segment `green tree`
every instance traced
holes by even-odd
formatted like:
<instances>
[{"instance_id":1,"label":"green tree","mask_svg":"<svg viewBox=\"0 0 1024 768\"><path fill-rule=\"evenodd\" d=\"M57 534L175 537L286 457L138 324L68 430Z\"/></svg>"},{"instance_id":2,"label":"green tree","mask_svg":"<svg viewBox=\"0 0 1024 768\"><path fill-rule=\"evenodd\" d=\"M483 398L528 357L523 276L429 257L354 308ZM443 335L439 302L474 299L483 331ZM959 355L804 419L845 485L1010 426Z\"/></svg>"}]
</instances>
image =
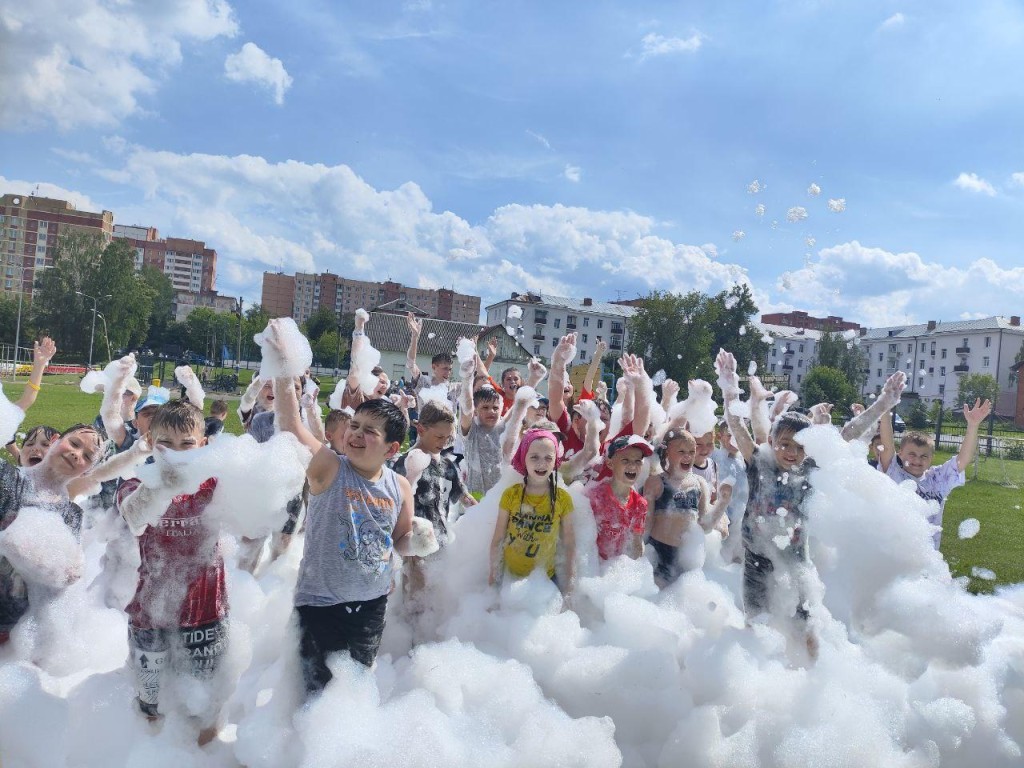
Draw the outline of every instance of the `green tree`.
<instances>
[{"instance_id":1,"label":"green tree","mask_svg":"<svg viewBox=\"0 0 1024 768\"><path fill-rule=\"evenodd\" d=\"M314 365L333 368L344 357L348 350L349 344L343 341L339 344L339 336L336 329L325 332L317 341L312 343Z\"/></svg>"},{"instance_id":2,"label":"green tree","mask_svg":"<svg viewBox=\"0 0 1024 768\"><path fill-rule=\"evenodd\" d=\"M966 403L973 406L977 399L990 400L995 405L998 396L999 388L998 382L995 377L989 374L975 373L963 375L960 379L958 390L958 403L953 410L960 411L962 405Z\"/></svg>"},{"instance_id":3,"label":"green tree","mask_svg":"<svg viewBox=\"0 0 1024 768\"><path fill-rule=\"evenodd\" d=\"M103 251L103 241L99 235L89 235L78 232L70 232L60 237L55 250L52 267L35 273L37 286L32 305L33 322L41 333L51 336L62 353L83 358L87 355L92 318L92 302L77 293L88 293L91 278L95 273Z\"/></svg>"},{"instance_id":4,"label":"green tree","mask_svg":"<svg viewBox=\"0 0 1024 768\"><path fill-rule=\"evenodd\" d=\"M17 327L19 304L18 298L9 296L0 296L0 329L3 329L0 341L6 344L13 344L15 331ZM31 322L32 312L31 299L25 295L22 303L19 345L23 347L31 347L31 343L36 337L35 329Z\"/></svg>"},{"instance_id":5,"label":"green tree","mask_svg":"<svg viewBox=\"0 0 1024 768\"><path fill-rule=\"evenodd\" d=\"M174 289L170 279L158 269L150 265L144 265L139 274L140 278L152 292L152 308L149 321L149 328L147 341L150 347L158 347L166 342L167 330L174 321Z\"/></svg>"},{"instance_id":6,"label":"green tree","mask_svg":"<svg viewBox=\"0 0 1024 768\"><path fill-rule=\"evenodd\" d=\"M906 421L908 426L913 429L925 429L928 425L928 411L920 398L914 398L907 413Z\"/></svg>"},{"instance_id":7,"label":"green tree","mask_svg":"<svg viewBox=\"0 0 1024 768\"><path fill-rule=\"evenodd\" d=\"M800 396L803 406L810 407L822 402L832 403L836 410L846 411L858 397L858 391L840 370L825 366L815 366L804 377L801 385Z\"/></svg>"},{"instance_id":8,"label":"green tree","mask_svg":"<svg viewBox=\"0 0 1024 768\"><path fill-rule=\"evenodd\" d=\"M684 385L688 379L699 378L714 382L713 358L720 347L735 353L738 360L763 360L768 346L750 319L757 311L747 286L738 286L711 297L695 290L686 294L654 292L644 299L636 314L629 321L630 338L629 351L644 357L648 371L665 370L667 375Z\"/></svg>"},{"instance_id":9,"label":"green tree","mask_svg":"<svg viewBox=\"0 0 1024 768\"><path fill-rule=\"evenodd\" d=\"M106 317L106 329L111 347L115 349L129 349L141 347L146 339L153 307L154 291L149 285L134 269L134 251L125 239L117 239L104 248L96 265L85 281L85 293L95 297L104 297L98 303L98 309ZM98 350L107 348L99 341L101 330L97 330L96 359L102 358Z\"/></svg>"},{"instance_id":10,"label":"green tree","mask_svg":"<svg viewBox=\"0 0 1024 768\"><path fill-rule=\"evenodd\" d=\"M338 319L336 314L328 307L322 305L310 316L303 326L303 331L312 344L318 340L326 333L332 330L336 330L338 325Z\"/></svg>"},{"instance_id":11,"label":"green tree","mask_svg":"<svg viewBox=\"0 0 1024 768\"><path fill-rule=\"evenodd\" d=\"M866 370L869 364L866 356L857 344L845 339L841 333L830 331L824 331L816 344L815 355L810 367L823 366L839 370L859 393L867 379Z\"/></svg>"}]
</instances>

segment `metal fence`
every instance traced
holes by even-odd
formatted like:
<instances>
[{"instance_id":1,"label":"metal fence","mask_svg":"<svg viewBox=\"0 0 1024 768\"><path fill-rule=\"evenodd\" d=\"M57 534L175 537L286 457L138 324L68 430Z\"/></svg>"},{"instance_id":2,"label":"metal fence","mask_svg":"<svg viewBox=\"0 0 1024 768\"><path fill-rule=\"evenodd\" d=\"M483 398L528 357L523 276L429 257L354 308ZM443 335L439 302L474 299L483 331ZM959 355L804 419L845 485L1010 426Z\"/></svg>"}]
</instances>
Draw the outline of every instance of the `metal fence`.
<instances>
[{"instance_id":1,"label":"metal fence","mask_svg":"<svg viewBox=\"0 0 1024 768\"><path fill-rule=\"evenodd\" d=\"M1016 460L1024 460L1024 429L1016 425L1012 417L999 417L993 413L979 428L979 454L985 456L995 456ZM958 451L963 443L967 425L962 416L954 411L943 411L938 412L934 427L934 444L936 450Z\"/></svg>"}]
</instances>

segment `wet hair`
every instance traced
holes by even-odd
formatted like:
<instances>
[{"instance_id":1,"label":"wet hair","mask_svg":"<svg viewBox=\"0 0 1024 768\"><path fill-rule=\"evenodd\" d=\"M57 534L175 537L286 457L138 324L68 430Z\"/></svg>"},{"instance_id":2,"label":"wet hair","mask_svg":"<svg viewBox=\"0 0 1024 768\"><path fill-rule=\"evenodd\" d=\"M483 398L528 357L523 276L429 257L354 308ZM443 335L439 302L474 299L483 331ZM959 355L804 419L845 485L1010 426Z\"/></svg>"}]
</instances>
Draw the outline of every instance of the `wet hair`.
<instances>
[{"instance_id":1,"label":"wet hair","mask_svg":"<svg viewBox=\"0 0 1024 768\"><path fill-rule=\"evenodd\" d=\"M91 432L96 436L97 450L93 457L93 465L99 460L103 443L103 439L96 427L90 424L80 423L76 423L65 430L60 434L59 439L62 440L78 432Z\"/></svg>"},{"instance_id":2,"label":"wet hair","mask_svg":"<svg viewBox=\"0 0 1024 768\"><path fill-rule=\"evenodd\" d=\"M693 435L685 429L670 429L664 436L661 443L656 450L663 470L667 469L666 464L667 455L669 443L679 441L696 450L696 441Z\"/></svg>"},{"instance_id":3,"label":"wet hair","mask_svg":"<svg viewBox=\"0 0 1024 768\"><path fill-rule=\"evenodd\" d=\"M780 415L772 424L770 437L772 441L779 439L782 435L790 434L794 435L807 428L813 425L809 417L803 414L790 410Z\"/></svg>"},{"instance_id":4,"label":"wet hair","mask_svg":"<svg viewBox=\"0 0 1024 768\"><path fill-rule=\"evenodd\" d=\"M172 431L177 433L205 435L205 421L202 411L186 400L175 400L159 406L152 419L150 426L150 432L155 433L162 430Z\"/></svg>"},{"instance_id":5,"label":"wet hair","mask_svg":"<svg viewBox=\"0 0 1024 768\"><path fill-rule=\"evenodd\" d=\"M540 419L531 426L531 429L538 429L550 431L557 436L562 437L562 434L560 429L555 422L545 419Z\"/></svg>"},{"instance_id":6,"label":"wet hair","mask_svg":"<svg viewBox=\"0 0 1024 768\"><path fill-rule=\"evenodd\" d=\"M384 373L384 369L379 366L375 366L371 371L372 376L379 376Z\"/></svg>"},{"instance_id":7,"label":"wet hair","mask_svg":"<svg viewBox=\"0 0 1024 768\"><path fill-rule=\"evenodd\" d=\"M501 401L501 397L493 387L485 386L478 390L473 395L473 401L475 407L485 402Z\"/></svg>"},{"instance_id":8,"label":"wet hair","mask_svg":"<svg viewBox=\"0 0 1024 768\"><path fill-rule=\"evenodd\" d=\"M438 424L455 424L455 416L452 410L448 406L434 401L427 402L420 410L417 421L419 426L426 428Z\"/></svg>"},{"instance_id":9,"label":"wet hair","mask_svg":"<svg viewBox=\"0 0 1024 768\"><path fill-rule=\"evenodd\" d=\"M932 439L927 435L918 431L907 431L902 437L900 441L900 449L905 445L913 445L923 447L932 448Z\"/></svg>"},{"instance_id":10,"label":"wet hair","mask_svg":"<svg viewBox=\"0 0 1024 768\"><path fill-rule=\"evenodd\" d=\"M408 429L408 424L405 414L389 400L381 398L366 400L355 409L355 415L364 414L383 422L385 441L390 442L397 442L401 443Z\"/></svg>"},{"instance_id":11,"label":"wet hair","mask_svg":"<svg viewBox=\"0 0 1024 768\"><path fill-rule=\"evenodd\" d=\"M340 422L350 422L352 415L348 410L332 409L329 412L325 420L325 430L329 431L334 429Z\"/></svg>"},{"instance_id":12,"label":"wet hair","mask_svg":"<svg viewBox=\"0 0 1024 768\"><path fill-rule=\"evenodd\" d=\"M21 445L26 444L33 440L41 432L49 443L61 436L61 433L55 428L45 425L36 425L27 431Z\"/></svg>"},{"instance_id":13,"label":"wet hair","mask_svg":"<svg viewBox=\"0 0 1024 768\"><path fill-rule=\"evenodd\" d=\"M432 357L431 362L432 365L440 365L442 364L453 365L453 358L451 354L446 352L436 354Z\"/></svg>"},{"instance_id":14,"label":"wet hair","mask_svg":"<svg viewBox=\"0 0 1024 768\"><path fill-rule=\"evenodd\" d=\"M228 410L226 401L222 399L214 399L211 404L210 411L211 416L217 416L227 414Z\"/></svg>"}]
</instances>

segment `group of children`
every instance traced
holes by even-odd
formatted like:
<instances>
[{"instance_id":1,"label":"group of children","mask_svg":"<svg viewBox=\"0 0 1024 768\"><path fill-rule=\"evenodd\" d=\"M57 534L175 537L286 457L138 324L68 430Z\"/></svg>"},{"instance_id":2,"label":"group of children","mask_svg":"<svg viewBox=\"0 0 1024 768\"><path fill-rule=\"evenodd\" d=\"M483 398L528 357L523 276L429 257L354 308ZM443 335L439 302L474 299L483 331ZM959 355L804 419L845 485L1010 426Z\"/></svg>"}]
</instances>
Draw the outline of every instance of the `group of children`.
<instances>
[{"instance_id":1,"label":"group of children","mask_svg":"<svg viewBox=\"0 0 1024 768\"><path fill-rule=\"evenodd\" d=\"M806 499L813 490L813 461L807 458L799 435L816 421L827 422L828 407L796 412L792 393L768 393L753 375L743 404L734 356L722 350L715 361L725 414L707 430L670 416L679 387L665 381L660 403L640 358L624 354L614 408L592 367L577 397L566 370L576 353L574 333L562 338L552 354L551 370L532 360L525 382L517 369L503 371L498 384L488 373L494 356L477 353L434 356L429 375L415 364L420 324L410 316L409 380L419 402L387 397L386 373L352 371L324 421L314 381L298 374L253 381L238 407L247 432L260 443L286 432L309 452L304 485L297 486L272 543L273 556L285 550L305 507L305 537L294 600L303 683L308 696L320 692L332 678L327 657L341 650L370 667L380 646L388 600L400 566L410 621L431 599L425 563L450 542L455 512L470 510L487 493L499 499L488 557L490 585L541 571L570 599L575 589L577 549L593 546L600 560L648 557L660 588L704 566L706 537L721 536L725 560L741 563L743 607L749 622L764 614L787 626L813 659L818 650L806 582L814 574L808 551ZM135 592L127 607L130 655L140 709L149 719L160 717L160 690L171 676L215 682L231 636L220 529L203 514L218 492L216 466L202 483L189 483L167 452L191 451L221 438L217 424L203 418L201 389L188 368L178 373L187 398L171 402L167 390L140 391L130 356L112 368L97 426L31 430L20 447L19 466L0 465L0 530L10 524L21 508L47 503L75 533L81 529L83 510L75 502L145 461L156 469L118 483L113 502L141 555ZM896 451L887 413L899 402L906 378L900 372L890 377L878 398L840 429L844 439L867 441L880 422L878 468L896 481L912 480L923 497L938 501L932 521L941 524L941 505L975 453L979 423L990 413L989 402L963 408L969 427L958 456L932 469L929 440L909 432ZM0 645L29 608L26 585L6 558L0 558ZM290 371L295 361L280 320L272 320L263 336L263 360L268 370ZM580 541L570 484L579 483L596 525L596 541ZM32 405L54 345L45 339L36 346L36 360L20 410ZM214 695L198 719L200 744L215 736L223 697ZM243 568L255 571L265 541L247 538L240 549ZM418 413L415 444L402 454L410 406ZM352 344L366 343L363 319ZM215 420L222 426L226 409L221 402ZM535 389L547 376L547 398ZM105 445L116 452L98 464Z\"/></svg>"}]
</instances>

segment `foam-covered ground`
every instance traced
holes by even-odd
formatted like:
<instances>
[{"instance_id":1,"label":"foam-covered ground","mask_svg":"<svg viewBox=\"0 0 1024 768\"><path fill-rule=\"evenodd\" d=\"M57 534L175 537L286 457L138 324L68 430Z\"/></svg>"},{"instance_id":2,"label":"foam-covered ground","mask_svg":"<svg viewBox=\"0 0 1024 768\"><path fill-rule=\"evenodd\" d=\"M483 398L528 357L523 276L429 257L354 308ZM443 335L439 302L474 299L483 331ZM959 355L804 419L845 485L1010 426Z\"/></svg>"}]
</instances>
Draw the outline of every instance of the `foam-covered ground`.
<instances>
[{"instance_id":1,"label":"foam-covered ground","mask_svg":"<svg viewBox=\"0 0 1024 768\"><path fill-rule=\"evenodd\" d=\"M187 686L168 692L177 702L159 728L148 725L133 709L124 614L103 605L110 574L100 572L100 557L114 526L102 514L85 535L86 575L54 602L40 601L0 655L0 760L5 768L21 766L275 766L787 766L1020 766L1024 760L1024 588L1008 589L993 597L970 596L954 581L932 545L924 501L865 465L862 446L844 444L826 427L804 432L808 451L822 467L811 476L810 526L812 553L824 588L820 604L812 602L812 621L821 637L820 657L812 666L767 622L746 628L740 607L738 566L721 562L716 538L709 539L706 565L659 594L648 561L615 560L600 574L591 548L583 547L581 585L569 611L550 581L540 576L494 589L486 587L487 555L499 493L492 493L455 523L453 543L429 564L430 606L411 623L399 588L392 597L381 656L371 672L342 657L334 661L335 680L313 705L300 707L292 594L302 541L254 578L232 568L229 573L232 631L228 675L235 679L220 740L200 751L179 710L201 711L207 692ZM581 540L594 525L579 510Z\"/></svg>"}]
</instances>

